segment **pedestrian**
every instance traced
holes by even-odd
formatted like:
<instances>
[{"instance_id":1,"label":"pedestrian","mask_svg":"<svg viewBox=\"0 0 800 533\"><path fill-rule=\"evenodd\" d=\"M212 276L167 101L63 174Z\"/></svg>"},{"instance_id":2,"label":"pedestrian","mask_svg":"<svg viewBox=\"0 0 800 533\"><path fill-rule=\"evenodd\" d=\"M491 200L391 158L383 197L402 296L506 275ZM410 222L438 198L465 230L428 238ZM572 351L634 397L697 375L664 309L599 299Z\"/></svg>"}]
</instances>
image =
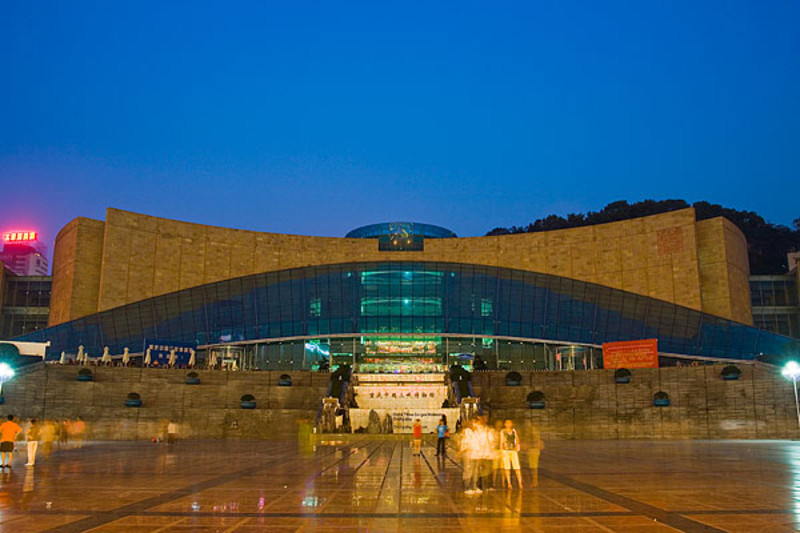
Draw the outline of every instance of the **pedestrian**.
<instances>
[{"instance_id":1,"label":"pedestrian","mask_svg":"<svg viewBox=\"0 0 800 533\"><path fill-rule=\"evenodd\" d=\"M499 435L488 425L488 417L482 414L477 417L477 421L476 428L480 445L479 477L480 481L480 487L484 490L494 490L493 477L495 459L499 454L499 449L498 445Z\"/></svg>"},{"instance_id":2,"label":"pedestrian","mask_svg":"<svg viewBox=\"0 0 800 533\"><path fill-rule=\"evenodd\" d=\"M512 420L506 419L503 424L503 428L500 433L500 449L501 453L504 482L505 487L508 489L512 488L511 476L510 471L514 471L520 489L522 489L523 485L519 459L520 441Z\"/></svg>"},{"instance_id":3,"label":"pedestrian","mask_svg":"<svg viewBox=\"0 0 800 533\"><path fill-rule=\"evenodd\" d=\"M538 486L538 469L540 453L545 447L544 443L539 432L535 427L531 426L531 446L527 451L529 467L532 475L532 486L534 487Z\"/></svg>"},{"instance_id":4,"label":"pedestrian","mask_svg":"<svg viewBox=\"0 0 800 533\"><path fill-rule=\"evenodd\" d=\"M86 431L86 424L81 417L77 417L75 421L70 424L71 432L74 438L76 447L80 449L83 445Z\"/></svg>"},{"instance_id":5,"label":"pedestrian","mask_svg":"<svg viewBox=\"0 0 800 533\"><path fill-rule=\"evenodd\" d=\"M41 427L41 436L40 440L42 445L42 451L45 457L49 457L52 451L54 442L56 438L57 430L56 425L53 421L45 420Z\"/></svg>"},{"instance_id":6,"label":"pedestrian","mask_svg":"<svg viewBox=\"0 0 800 533\"><path fill-rule=\"evenodd\" d=\"M464 430L461 436L461 440L458 455L462 460L463 471L464 493L468 495L480 494L482 491L478 488L477 483L479 475L480 451L480 447L479 436L476 430L476 421L467 419L463 424Z\"/></svg>"},{"instance_id":7,"label":"pedestrian","mask_svg":"<svg viewBox=\"0 0 800 533\"><path fill-rule=\"evenodd\" d=\"M36 419L32 419L26 435L27 441L27 461L26 465L31 467L35 465L37 451L42 432L42 428Z\"/></svg>"},{"instance_id":8,"label":"pedestrian","mask_svg":"<svg viewBox=\"0 0 800 533\"><path fill-rule=\"evenodd\" d=\"M412 428L413 434L413 455L417 456L421 456L422 428L421 421L418 417L414 423Z\"/></svg>"},{"instance_id":9,"label":"pedestrian","mask_svg":"<svg viewBox=\"0 0 800 533\"><path fill-rule=\"evenodd\" d=\"M172 445L175 443L178 430L178 425L172 420L170 420L167 426L167 444Z\"/></svg>"},{"instance_id":10,"label":"pedestrian","mask_svg":"<svg viewBox=\"0 0 800 533\"><path fill-rule=\"evenodd\" d=\"M443 415L440 420L439 424L437 427L437 449L436 456L446 456L446 442L449 435L449 428L447 425L447 421L446 416Z\"/></svg>"},{"instance_id":11,"label":"pedestrian","mask_svg":"<svg viewBox=\"0 0 800 533\"><path fill-rule=\"evenodd\" d=\"M0 425L0 468L10 468L15 444L16 437L23 430L14 420L14 415L9 414L6 421Z\"/></svg>"}]
</instances>

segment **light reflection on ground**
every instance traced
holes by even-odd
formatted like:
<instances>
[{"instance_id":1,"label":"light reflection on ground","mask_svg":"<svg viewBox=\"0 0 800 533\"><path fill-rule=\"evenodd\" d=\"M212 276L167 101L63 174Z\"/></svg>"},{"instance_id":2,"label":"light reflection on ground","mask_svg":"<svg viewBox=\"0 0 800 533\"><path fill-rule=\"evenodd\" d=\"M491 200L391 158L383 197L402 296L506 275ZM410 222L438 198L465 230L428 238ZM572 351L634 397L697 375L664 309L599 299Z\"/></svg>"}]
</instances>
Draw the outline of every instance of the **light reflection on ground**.
<instances>
[{"instance_id":1,"label":"light reflection on ground","mask_svg":"<svg viewBox=\"0 0 800 533\"><path fill-rule=\"evenodd\" d=\"M16 454L13 468L0 474L0 530L18 533L41 531L146 531L199 530L222 531L462 531L748 531L795 531L800 513L800 441L576 441L550 442L542 455L538 487L519 491L496 490L469 497L462 492L460 467L454 460L437 460L432 447L425 447L421 458L413 457L407 440L371 440L365 436L364 440L330 439L301 446L296 442L180 442L173 447L143 443L103 443L53 453L50 457L40 457L35 468L24 468L25 454Z\"/></svg>"}]
</instances>

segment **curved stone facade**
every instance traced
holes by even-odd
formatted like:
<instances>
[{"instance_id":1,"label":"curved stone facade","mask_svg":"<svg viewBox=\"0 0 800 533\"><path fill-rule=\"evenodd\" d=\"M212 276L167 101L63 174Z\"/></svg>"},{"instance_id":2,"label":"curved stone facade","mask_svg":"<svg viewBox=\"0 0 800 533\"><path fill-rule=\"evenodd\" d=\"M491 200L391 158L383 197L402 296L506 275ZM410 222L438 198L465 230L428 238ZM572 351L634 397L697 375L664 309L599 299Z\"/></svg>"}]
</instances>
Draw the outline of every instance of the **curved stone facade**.
<instances>
[{"instance_id":1,"label":"curved stone facade","mask_svg":"<svg viewBox=\"0 0 800 533\"><path fill-rule=\"evenodd\" d=\"M543 273L598 284L669 302L748 324L752 323L747 278L749 271L744 237L733 224L721 218L697 222L692 208L636 219L557 231L482 237L425 239L423 251L379 251L376 240L302 236L229 229L171 220L108 208L105 222L81 218L72 221L59 233L55 249L51 325L183 289L247 275L308 266L367 261L433 261L475 264Z\"/></svg>"}]
</instances>

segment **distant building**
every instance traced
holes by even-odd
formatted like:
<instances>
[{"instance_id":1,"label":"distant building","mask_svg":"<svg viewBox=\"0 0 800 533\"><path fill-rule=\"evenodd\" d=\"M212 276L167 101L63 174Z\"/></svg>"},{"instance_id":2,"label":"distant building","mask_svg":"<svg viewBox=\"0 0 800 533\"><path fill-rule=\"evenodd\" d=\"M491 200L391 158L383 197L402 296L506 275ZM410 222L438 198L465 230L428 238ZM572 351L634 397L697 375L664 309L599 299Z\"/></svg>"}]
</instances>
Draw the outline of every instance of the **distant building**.
<instances>
[{"instance_id":1,"label":"distant building","mask_svg":"<svg viewBox=\"0 0 800 533\"><path fill-rule=\"evenodd\" d=\"M798 265L800 262L800 251L795 252L787 253L788 266L788 270L791 272L796 270Z\"/></svg>"},{"instance_id":2,"label":"distant building","mask_svg":"<svg viewBox=\"0 0 800 533\"><path fill-rule=\"evenodd\" d=\"M3 234L4 249L0 254L0 261L13 273L18 276L47 276L49 272L49 263L45 256L46 248L39 240L37 231L10 231Z\"/></svg>"},{"instance_id":3,"label":"distant building","mask_svg":"<svg viewBox=\"0 0 800 533\"><path fill-rule=\"evenodd\" d=\"M789 262L790 272L782 275L762 275L750 277L750 287L753 318L755 326L768 331L794 337L800 338L800 271L797 267L797 261L800 253L789 254Z\"/></svg>"},{"instance_id":4,"label":"distant building","mask_svg":"<svg viewBox=\"0 0 800 533\"><path fill-rule=\"evenodd\" d=\"M0 339L5 339L33 332L46 327L48 321L52 281L52 276L17 276L9 270L0 266Z\"/></svg>"}]
</instances>

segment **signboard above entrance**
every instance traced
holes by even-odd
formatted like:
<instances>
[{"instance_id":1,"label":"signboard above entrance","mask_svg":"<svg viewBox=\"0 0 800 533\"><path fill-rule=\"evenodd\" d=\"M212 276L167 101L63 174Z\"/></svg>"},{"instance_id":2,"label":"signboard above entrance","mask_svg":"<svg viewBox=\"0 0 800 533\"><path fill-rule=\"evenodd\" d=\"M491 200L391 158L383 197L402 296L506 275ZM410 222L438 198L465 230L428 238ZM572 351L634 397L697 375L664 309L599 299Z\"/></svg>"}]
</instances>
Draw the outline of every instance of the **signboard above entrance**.
<instances>
[{"instance_id":1,"label":"signboard above entrance","mask_svg":"<svg viewBox=\"0 0 800 533\"><path fill-rule=\"evenodd\" d=\"M604 368L608 369L627 368L658 368L658 352L657 339L644 339L642 340L603 343L603 360Z\"/></svg>"}]
</instances>

